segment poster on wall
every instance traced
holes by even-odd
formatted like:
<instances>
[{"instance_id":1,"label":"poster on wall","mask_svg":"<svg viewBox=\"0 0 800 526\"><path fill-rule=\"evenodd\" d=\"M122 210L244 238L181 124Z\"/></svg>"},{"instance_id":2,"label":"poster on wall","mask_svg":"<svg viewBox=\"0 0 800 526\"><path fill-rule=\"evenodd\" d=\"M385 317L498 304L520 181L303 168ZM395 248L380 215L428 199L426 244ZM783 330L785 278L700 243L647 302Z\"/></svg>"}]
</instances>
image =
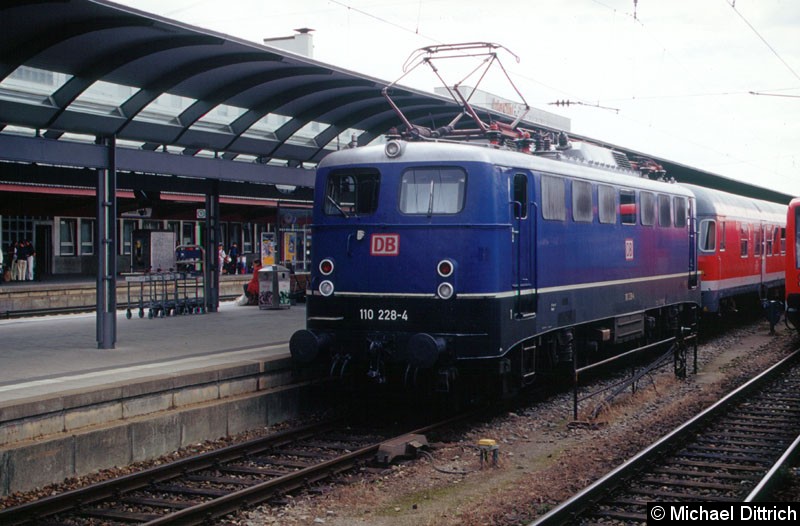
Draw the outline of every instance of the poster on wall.
<instances>
[{"instance_id":1,"label":"poster on wall","mask_svg":"<svg viewBox=\"0 0 800 526\"><path fill-rule=\"evenodd\" d=\"M263 266L272 265L276 265L275 256L275 233L263 232L261 234L261 262Z\"/></svg>"},{"instance_id":2,"label":"poster on wall","mask_svg":"<svg viewBox=\"0 0 800 526\"><path fill-rule=\"evenodd\" d=\"M285 232L283 236L283 240L284 244L283 249L284 261L289 262L293 262L296 258L297 234L294 232Z\"/></svg>"}]
</instances>

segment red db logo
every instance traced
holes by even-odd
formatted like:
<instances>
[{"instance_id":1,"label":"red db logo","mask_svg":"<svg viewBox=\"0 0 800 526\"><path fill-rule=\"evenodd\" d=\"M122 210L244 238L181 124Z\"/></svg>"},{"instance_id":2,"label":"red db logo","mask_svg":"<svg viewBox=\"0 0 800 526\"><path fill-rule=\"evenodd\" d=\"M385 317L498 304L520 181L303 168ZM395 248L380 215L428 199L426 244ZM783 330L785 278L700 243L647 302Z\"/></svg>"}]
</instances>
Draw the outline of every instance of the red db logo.
<instances>
[{"instance_id":1,"label":"red db logo","mask_svg":"<svg viewBox=\"0 0 800 526\"><path fill-rule=\"evenodd\" d=\"M399 256L399 234L374 234L371 236L370 253L373 256Z\"/></svg>"}]
</instances>

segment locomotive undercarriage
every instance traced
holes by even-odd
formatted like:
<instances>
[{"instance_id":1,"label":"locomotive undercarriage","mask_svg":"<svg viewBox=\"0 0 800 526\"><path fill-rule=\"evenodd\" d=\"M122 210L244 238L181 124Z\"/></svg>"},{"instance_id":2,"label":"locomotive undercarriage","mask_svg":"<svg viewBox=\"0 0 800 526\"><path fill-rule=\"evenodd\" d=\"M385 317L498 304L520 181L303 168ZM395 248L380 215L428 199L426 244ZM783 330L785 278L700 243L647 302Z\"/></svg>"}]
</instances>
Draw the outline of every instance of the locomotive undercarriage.
<instances>
[{"instance_id":1,"label":"locomotive undercarriage","mask_svg":"<svg viewBox=\"0 0 800 526\"><path fill-rule=\"evenodd\" d=\"M509 396L545 377L569 375L575 368L682 334L696 327L694 304L669 306L559 329L525 339L511 346L506 353L486 357L489 338L487 334L389 332L383 331L352 331L335 336L321 332L325 350L320 357L329 362L329 375L356 389L370 385L409 392L459 394L466 388L482 396Z\"/></svg>"},{"instance_id":2,"label":"locomotive undercarriage","mask_svg":"<svg viewBox=\"0 0 800 526\"><path fill-rule=\"evenodd\" d=\"M580 367L620 354L672 338L682 338L697 331L697 307L693 304L670 306L643 312L560 329L528 339L512 348L505 359L511 363L505 379L500 381L504 391L511 395L516 389L535 383L541 376L565 375ZM685 359L676 359L676 375L679 367L685 369Z\"/></svg>"}]
</instances>

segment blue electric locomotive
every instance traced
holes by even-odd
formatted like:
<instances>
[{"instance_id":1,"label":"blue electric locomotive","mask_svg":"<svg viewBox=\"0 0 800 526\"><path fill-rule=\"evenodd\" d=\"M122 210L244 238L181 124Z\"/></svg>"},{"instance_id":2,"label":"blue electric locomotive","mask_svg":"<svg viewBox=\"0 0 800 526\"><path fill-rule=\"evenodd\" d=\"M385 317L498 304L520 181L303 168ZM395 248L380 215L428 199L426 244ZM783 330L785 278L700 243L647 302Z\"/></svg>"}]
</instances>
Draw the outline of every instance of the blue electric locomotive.
<instances>
[{"instance_id":1,"label":"blue electric locomotive","mask_svg":"<svg viewBox=\"0 0 800 526\"><path fill-rule=\"evenodd\" d=\"M574 360L585 361L673 335L693 317L700 301L695 250L693 193L679 185L648 179L630 168L624 155L586 143L571 143L563 136L558 148L530 153L529 148L502 148L492 144L463 144L452 142L390 140L383 145L359 147L329 154L318 166L312 232L314 241L313 262L307 297L307 328L292 335L290 349L297 364L329 359L331 372L383 382L414 384L424 378L440 391L450 391L460 378L494 378L506 389L528 383L536 374Z\"/></svg>"}]
</instances>

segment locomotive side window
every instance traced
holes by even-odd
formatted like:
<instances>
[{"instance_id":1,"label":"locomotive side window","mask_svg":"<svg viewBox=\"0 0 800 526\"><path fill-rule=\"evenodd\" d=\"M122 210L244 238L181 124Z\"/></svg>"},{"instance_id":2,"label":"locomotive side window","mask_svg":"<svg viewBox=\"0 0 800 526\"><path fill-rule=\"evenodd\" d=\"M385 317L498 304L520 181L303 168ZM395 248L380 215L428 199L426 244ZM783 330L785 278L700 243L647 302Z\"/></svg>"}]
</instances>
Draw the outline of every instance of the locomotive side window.
<instances>
[{"instance_id":1,"label":"locomotive side window","mask_svg":"<svg viewBox=\"0 0 800 526\"><path fill-rule=\"evenodd\" d=\"M670 227L672 224L671 209L670 202L670 198L668 195L658 194L658 210L659 226L664 227Z\"/></svg>"},{"instance_id":2,"label":"locomotive side window","mask_svg":"<svg viewBox=\"0 0 800 526\"><path fill-rule=\"evenodd\" d=\"M572 183L572 198L573 220L577 222L591 222L593 218L592 186L590 182L574 180Z\"/></svg>"},{"instance_id":3,"label":"locomotive side window","mask_svg":"<svg viewBox=\"0 0 800 526\"><path fill-rule=\"evenodd\" d=\"M622 224L635 225L636 223L636 209L635 192L632 190L620 190L620 211Z\"/></svg>"},{"instance_id":4,"label":"locomotive side window","mask_svg":"<svg viewBox=\"0 0 800 526\"><path fill-rule=\"evenodd\" d=\"M641 214L641 224L647 226L651 226L655 224L655 216L656 202L655 195L649 192L640 192Z\"/></svg>"},{"instance_id":5,"label":"locomotive side window","mask_svg":"<svg viewBox=\"0 0 800 526\"><path fill-rule=\"evenodd\" d=\"M699 247L702 252L714 252L716 249L716 222L713 220L703 220L700 224Z\"/></svg>"},{"instance_id":6,"label":"locomotive side window","mask_svg":"<svg viewBox=\"0 0 800 526\"><path fill-rule=\"evenodd\" d=\"M544 219L565 221L566 217L566 202L565 181L559 178L550 176L542 175L541 178L542 214Z\"/></svg>"},{"instance_id":7,"label":"locomotive side window","mask_svg":"<svg viewBox=\"0 0 800 526\"><path fill-rule=\"evenodd\" d=\"M375 170L365 169L334 172L329 175L326 188L326 198L323 211L328 215L342 215L348 218L350 214L361 215L374 213L377 209L380 178L380 174Z\"/></svg>"},{"instance_id":8,"label":"locomotive side window","mask_svg":"<svg viewBox=\"0 0 800 526\"><path fill-rule=\"evenodd\" d=\"M687 216L687 210L686 199L682 197L673 197L674 226L678 228L682 228L686 226Z\"/></svg>"},{"instance_id":9,"label":"locomotive side window","mask_svg":"<svg viewBox=\"0 0 800 526\"><path fill-rule=\"evenodd\" d=\"M400 206L401 212L408 214L455 214L462 210L464 201L466 180L466 174L463 169L447 167L423 167L409 169L404 172L401 179Z\"/></svg>"},{"instance_id":10,"label":"locomotive side window","mask_svg":"<svg viewBox=\"0 0 800 526\"><path fill-rule=\"evenodd\" d=\"M527 184L527 175L519 173L514 175L513 186L514 213L516 218L523 219L527 217L527 203L528 199Z\"/></svg>"},{"instance_id":11,"label":"locomotive side window","mask_svg":"<svg viewBox=\"0 0 800 526\"><path fill-rule=\"evenodd\" d=\"M600 223L607 224L616 224L616 192L613 187L604 185L598 185L598 213Z\"/></svg>"}]
</instances>

